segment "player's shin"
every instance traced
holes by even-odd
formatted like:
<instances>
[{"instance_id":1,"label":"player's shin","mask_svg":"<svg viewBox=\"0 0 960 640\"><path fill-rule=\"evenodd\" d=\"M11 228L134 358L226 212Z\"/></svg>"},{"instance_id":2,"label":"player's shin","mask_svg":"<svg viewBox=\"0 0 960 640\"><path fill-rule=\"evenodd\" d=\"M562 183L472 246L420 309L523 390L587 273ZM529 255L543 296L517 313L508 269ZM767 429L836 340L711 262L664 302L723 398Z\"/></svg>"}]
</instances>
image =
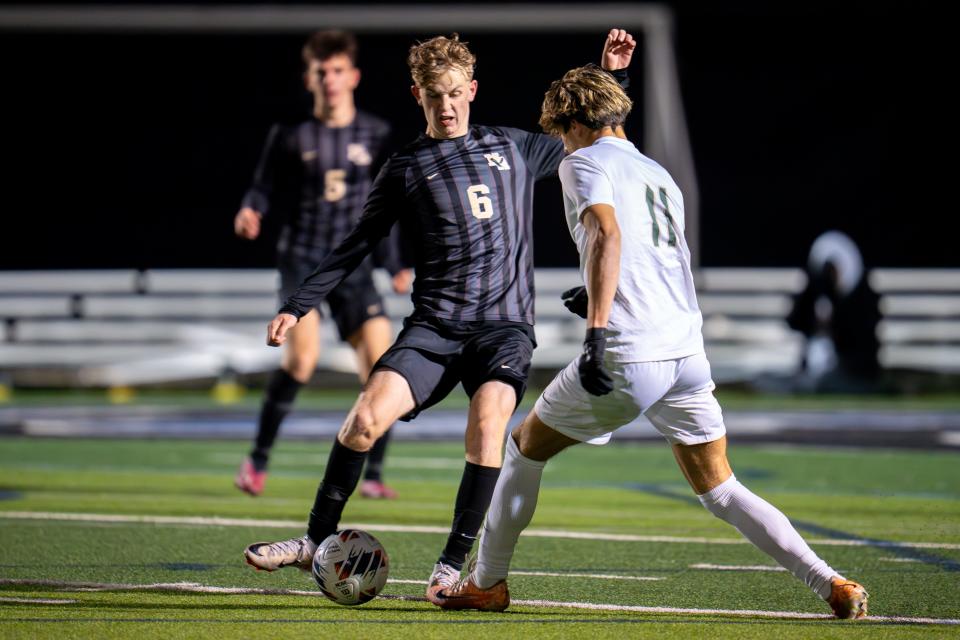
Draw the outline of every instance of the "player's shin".
<instances>
[{"instance_id":1,"label":"player's shin","mask_svg":"<svg viewBox=\"0 0 960 640\"><path fill-rule=\"evenodd\" d=\"M732 474L726 481L698 497L703 506L716 516L732 525L753 544L771 557L826 600L831 594L831 578L838 574L810 548L783 513L738 482Z\"/></svg>"},{"instance_id":2,"label":"player's shin","mask_svg":"<svg viewBox=\"0 0 960 640\"><path fill-rule=\"evenodd\" d=\"M353 451L335 439L325 471L323 480L318 488L313 507L310 512L308 535L315 543L320 544L326 537L335 532L347 500L355 489L360 478L367 452Z\"/></svg>"},{"instance_id":3,"label":"player's shin","mask_svg":"<svg viewBox=\"0 0 960 640\"><path fill-rule=\"evenodd\" d=\"M268 383L262 405L258 423L258 430L255 444L250 456L255 468L259 471L266 469L268 457L277 436L281 423L289 413L296 397L303 384L294 378L284 369L278 369L272 375Z\"/></svg>"},{"instance_id":4,"label":"player's shin","mask_svg":"<svg viewBox=\"0 0 960 640\"><path fill-rule=\"evenodd\" d=\"M449 537L439 561L460 570L476 539L500 472L500 468L478 465L470 462L466 462L455 504L454 516Z\"/></svg>"},{"instance_id":5,"label":"player's shin","mask_svg":"<svg viewBox=\"0 0 960 640\"><path fill-rule=\"evenodd\" d=\"M512 435L507 440L506 453L503 467L493 495L484 525L476 567L473 573L475 583L481 588L488 588L500 580L506 578L519 535L529 524L535 512L543 470L546 463L530 459L522 455Z\"/></svg>"}]
</instances>

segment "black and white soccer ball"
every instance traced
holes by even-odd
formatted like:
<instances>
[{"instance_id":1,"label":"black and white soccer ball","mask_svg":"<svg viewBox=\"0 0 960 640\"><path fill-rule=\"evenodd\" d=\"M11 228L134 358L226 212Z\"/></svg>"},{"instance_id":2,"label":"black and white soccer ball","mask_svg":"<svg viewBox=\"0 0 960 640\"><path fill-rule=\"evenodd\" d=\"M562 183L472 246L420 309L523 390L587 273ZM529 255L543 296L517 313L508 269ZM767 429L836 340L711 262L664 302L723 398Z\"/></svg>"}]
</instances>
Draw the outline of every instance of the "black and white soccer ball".
<instances>
[{"instance_id":1,"label":"black and white soccer ball","mask_svg":"<svg viewBox=\"0 0 960 640\"><path fill-rule=\"evenodd\" d=\"M346 529L328 536L318 547L312 562L312 574L322 593L329 599L339 604L349 606L363 604L374 598L383 588L387 582L389 562L387 553L381 543L373 536L361 530Z\"/></svg>"}]
</instances>

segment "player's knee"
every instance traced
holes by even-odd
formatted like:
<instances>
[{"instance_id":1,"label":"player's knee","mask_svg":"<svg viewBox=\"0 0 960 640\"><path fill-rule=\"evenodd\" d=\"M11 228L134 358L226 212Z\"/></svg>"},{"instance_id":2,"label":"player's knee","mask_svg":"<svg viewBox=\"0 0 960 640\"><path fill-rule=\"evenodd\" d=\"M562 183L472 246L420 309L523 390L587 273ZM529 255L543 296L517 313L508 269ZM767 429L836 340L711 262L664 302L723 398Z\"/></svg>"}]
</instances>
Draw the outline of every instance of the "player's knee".
<instances>
[{"instance_id":1,"label":"player's knee","mask_svg":"<svg viewBox=\"0 0 960 640\"><path fill-rule=\"evenodd\" d=\"M353 413L348 421L344 426L339 435L340 442L349 448L358 451L368 451L384 431L384 425L377 418L371 407L361 404Z\"/></svg>"},{"instance_id":2,"label":"player's knee","mask_svg":"<svg viewBox=\"0 0 960 640\"><path fill-rule=\"evenodd\" d=\"M467 461L484 466L499 467L502 463L503 434L506 426L504 421L491 419L487 421L481 419L475 423L469 431L466 443Z\"/></svg>"},{"instance_id":3,"label":"player's knee","mask_svg":"<svg viewBox=\"0 0 960 640\"><path fill-rule=\"evenodd\" d=\"M284 370L293 378L301 382L305 382L309 380L315 369L318 358L317 354L297 354L286 359L284 363Z\"/></svg>"},{"instance_id":4,"label":"player's knee","mask_svg":"<svg viewBox=\"0 0 960 640\"><path fill-rule=\"evenodd\" d=\"M498 449L503 445L503 435L506 428L506 420L498 416L492 416L487 418L481 418L477 420L472 431L470 440L474 441L479 446L485 447L494 446Z\"/></svg>"}]
</instances>

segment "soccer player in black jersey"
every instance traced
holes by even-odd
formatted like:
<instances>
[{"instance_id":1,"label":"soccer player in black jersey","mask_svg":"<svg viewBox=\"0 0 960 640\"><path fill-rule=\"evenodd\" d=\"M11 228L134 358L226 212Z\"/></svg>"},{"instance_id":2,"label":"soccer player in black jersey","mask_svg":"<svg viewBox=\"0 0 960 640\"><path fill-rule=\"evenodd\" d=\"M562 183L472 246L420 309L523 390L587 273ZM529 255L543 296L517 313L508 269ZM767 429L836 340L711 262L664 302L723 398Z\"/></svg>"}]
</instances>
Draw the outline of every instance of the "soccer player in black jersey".
<instances>
[{"instance_id":1,"label":"soccer player in black jersey","mask_svg":"<svg viewBox=\"0 0 960 640\"><path fill-rule=\"evenodd\" d=\"M397 222L406 237L416 238L414 308L396 342L378 362L335 441L310 517L306 536L274 543L256 543L245 549L246 562L265 571L293 565L308 570L317 545L335 531L346 502L356 486L367 450L398 419L409 420L447 395L460 382L471 399L465 436L466 462L455 504L451 533L430 577L426 597L436 603L436 592L455 584L484 517L499 473L506 425L524 393L533 348L534 294L532 235L533 182L555 173L565 152L559 139L510 128L469 125L470 105L477 93L473 53L455 36L437 37L412 47L407 61L414 81L412 92L426 119L426 133L392 156L377 177L358 225L286 302L268 328L268 344L281 345L298 320L358 266ZM615 28L606 37L601 64L607 70L622 70L622 80L636 44L627 32Z\"/></svg>"},{"instance_id":2,"label":"soccer player in black jersey","mask_svg":"<svg viewBox=\"0 0 960 640\"><path fill-rule=\"evenodd\" d=\"M357 46L351 33L323 30L310 36L303 49L305 87L314 97L313 117L293 127L275 125L270 132L253 181L235 218L235 231L240 237L252 240L259 236L262 217L280 209L286 215L277 249L281 282L280 297L284 301L355 225L372 183L373 170L385 153L391 127L384 121L355 108L353 95L361 74L355 65ZM305 309L299 324L290 331L281 366L269 379L261 411L254 446L235 478L235 485L247 494L258 495L263 491L269 454L281 425L302 385L308 381L316 367L320 348L319 299L312 309ZM364 383L373 365L390 345L391 327L383 309L383 303L373 283L371 262L365 261L326 298L341 338L356 349L360 381ZM369 459L362 494L369 497L395 497L395 491L382 483L381 468L387 442L386 436L377 442ZM402 267L395 237L382 243L374 257L394 275L393 286L399 293L408 289L412 271Z\"/></svg>"}]
</instances>

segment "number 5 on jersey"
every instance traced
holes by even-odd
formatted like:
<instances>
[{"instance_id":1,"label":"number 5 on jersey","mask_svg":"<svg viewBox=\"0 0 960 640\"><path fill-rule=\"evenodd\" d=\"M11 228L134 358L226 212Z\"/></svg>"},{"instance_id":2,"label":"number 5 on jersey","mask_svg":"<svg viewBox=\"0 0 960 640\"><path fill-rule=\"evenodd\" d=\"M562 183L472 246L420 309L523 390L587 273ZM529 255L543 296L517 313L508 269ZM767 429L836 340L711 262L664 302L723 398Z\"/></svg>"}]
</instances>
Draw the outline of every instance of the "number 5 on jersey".
<instances>
[{"instance_id":1,"label":"number 5 on jersey","mask_svg":"<svg viewBox=\"0 0 960 640\"><path fill-rule=\"evenodd\" d=\"M472 211L472 215L476 218L481 220L491 218L493 214L493 207L492 200L486 195L490 193L489 187L482 183L468 187L466 191Z\"/></svg>"}]
</instances>

